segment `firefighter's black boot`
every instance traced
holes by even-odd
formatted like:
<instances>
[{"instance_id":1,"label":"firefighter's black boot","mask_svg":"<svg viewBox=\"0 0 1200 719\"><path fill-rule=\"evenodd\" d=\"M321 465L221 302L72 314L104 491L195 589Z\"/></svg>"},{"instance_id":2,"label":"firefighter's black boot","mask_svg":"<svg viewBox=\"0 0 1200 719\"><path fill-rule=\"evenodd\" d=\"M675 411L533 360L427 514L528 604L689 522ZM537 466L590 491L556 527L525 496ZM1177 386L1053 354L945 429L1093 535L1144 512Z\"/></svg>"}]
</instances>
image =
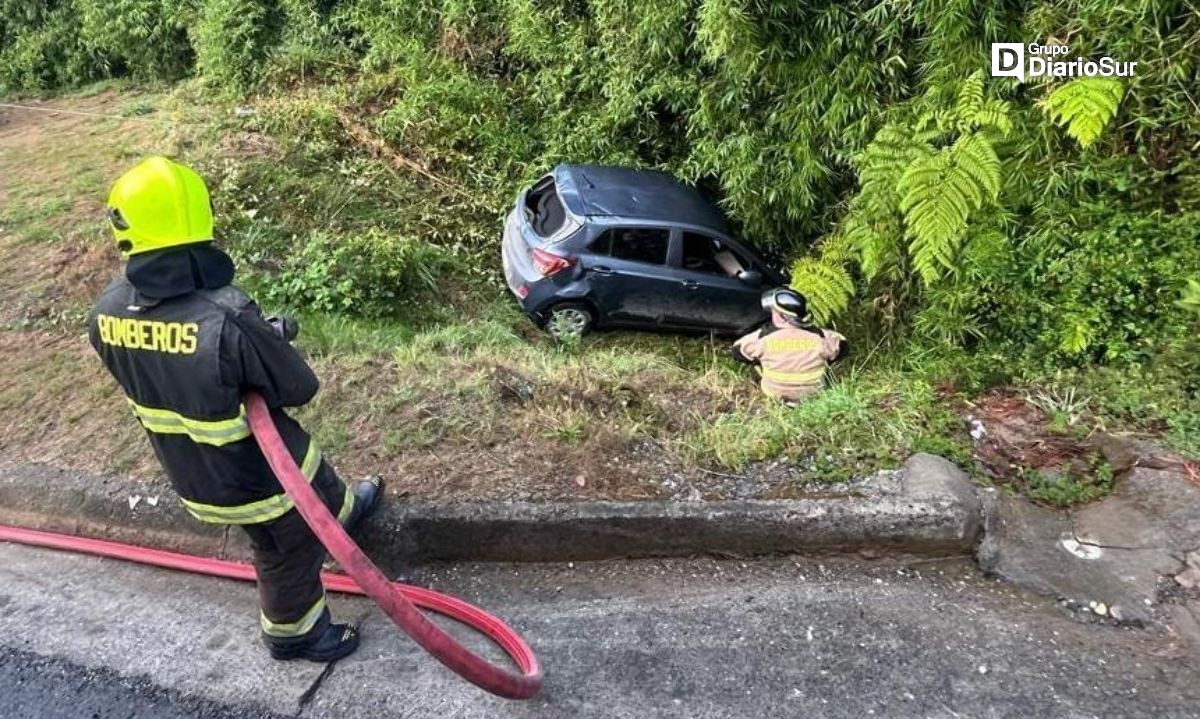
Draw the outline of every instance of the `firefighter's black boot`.
<instances>
[{"instance_id":1,"label":"firefighter's black boot","mask_svg":"<svg viewBox=\"0 0 1200 719\"><path fill-rule=\"evenodd\" d=\"M374 510L382 498L382 480L376 476L357 483L353 489L355 499L351 513L344 525L347 532L353 532L365 517Z\"/></svg>"},{"instance_id":2,"label":"firefighter's black boot","mask_svg":"<svg viewBox=\"0 0 1200 719\"><path fill-rule=\"evenodd\" d=\"M326 663L340 659L354 652L359 644L359 634L355 628L347 624L335 624L326 622L323 627L313 632L313 636L298 640L281 641L273 638L264 638L272 658L279 660L289 660L302 659L315 662Z\"/></svg>"}]
</instances>

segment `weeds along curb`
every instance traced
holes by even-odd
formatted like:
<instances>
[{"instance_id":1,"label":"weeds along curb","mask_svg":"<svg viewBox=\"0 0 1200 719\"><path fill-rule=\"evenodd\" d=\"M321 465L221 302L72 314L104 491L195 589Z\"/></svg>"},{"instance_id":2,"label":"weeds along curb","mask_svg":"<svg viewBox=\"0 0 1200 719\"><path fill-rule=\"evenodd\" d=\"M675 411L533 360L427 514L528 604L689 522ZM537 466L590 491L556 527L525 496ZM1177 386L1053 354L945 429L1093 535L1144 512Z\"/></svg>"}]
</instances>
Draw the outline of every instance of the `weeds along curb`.
<instances>
[{"instance_id":1,"label":"weeds along curb","mask_svg":"<svg viewBox=\"0 0 1200 719\"><path fill-rule=\"evenodd\" d=\"M969 555L981 532L980 505L969 479L949 461L930 455L915 455L901 472L882 473L842 494L825 492L820 497L779 501L514 503L496 502L445 504L387 502L369 519L359 538L367 552L383 567L394 570L415 564L443 561L554 561L703 555L744 556L789 553L831 553L865 550L908 554ZM95 477L38 465L0 465L0 522L230 559L247 559L250 550L241 532L202 524L185 513L165 486L116 477Z\"/></svg>"}]
</instances>

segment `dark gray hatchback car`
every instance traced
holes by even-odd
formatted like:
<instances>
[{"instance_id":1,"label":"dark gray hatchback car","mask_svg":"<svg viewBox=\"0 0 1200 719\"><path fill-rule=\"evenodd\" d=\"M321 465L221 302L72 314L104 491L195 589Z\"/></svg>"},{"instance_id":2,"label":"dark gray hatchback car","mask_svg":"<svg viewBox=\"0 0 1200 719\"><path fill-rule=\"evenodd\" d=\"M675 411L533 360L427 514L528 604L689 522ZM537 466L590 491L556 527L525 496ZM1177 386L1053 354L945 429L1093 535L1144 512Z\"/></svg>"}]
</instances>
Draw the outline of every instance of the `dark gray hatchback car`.
<instances>
[{"instance_id":1,"label":"dark gray hatchback car","mask_svg":"<svg viewBox=\"0 0 1200 719\"><path fill-rule=\"evenodd\" d=\"M768 318L761 304L762 289L786 284L784 276L770 268L750 247L733 239L721 213L695 191L663 173L603 166L561 165L518 196L515 208L506 218L501 246L506 282L525 312L552 332L582 332L592 328L616 326L685 331L712 330L723 333L745 332Z\"/></svg>"}]
</instances>

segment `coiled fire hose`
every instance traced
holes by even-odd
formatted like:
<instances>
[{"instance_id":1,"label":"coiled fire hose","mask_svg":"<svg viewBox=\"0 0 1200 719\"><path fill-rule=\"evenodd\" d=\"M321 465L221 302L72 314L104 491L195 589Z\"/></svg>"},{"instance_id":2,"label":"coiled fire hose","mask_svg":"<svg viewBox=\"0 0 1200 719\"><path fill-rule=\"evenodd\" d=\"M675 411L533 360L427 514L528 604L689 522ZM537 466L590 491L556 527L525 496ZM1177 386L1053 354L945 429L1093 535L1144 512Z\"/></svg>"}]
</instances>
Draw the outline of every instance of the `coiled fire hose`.
<instances>
[{"instance_id":1,"label":"coiled fire hose","mask_svg":"<svg viewBox=\"0 0 1200 719\"><path fill-rule=\"evenodd\" d=\"M470 604L434 591L389 581L345 531L304 478L273 424L268 407L260 396L250 393L245 398L250 426L263 454L302 517L349 576L323 572L322 581L329 591L367 595L417 644L465 679L494 694L508 699L529 699L539 691L543 679L538 661L529 645L502 620ZM205 558L108 541L0 525L0 540L82 553L225 578L253 581L257 578L252 564ZM469 650L419 611L418 607L442 614L481 632L503 649L520 670L520 674L493 664Z\"/></svg>"},{"instance_id":2,"label":"coiled fire hose","mask_svg":"<svg viewBox=\"0 0 1200 719\"><path fill-rule=\"evenodd\" d=\"M395 623L419 645L448 667L469 681L492 693L506 698L523 699L532 697L541 686L541 671L534 653L517 634L498 619L476 609L469 615L455 617L478 629L500 644L521 669L521 674L493 665L469 650L423 615L406 596L402 585L391 583L349 536L308 483L281 438L271 418L269 409L261 396L250 392L245 399L249 423L258 444L272 469L303 518L340 565Z\"/></svg>"}]
</instances>

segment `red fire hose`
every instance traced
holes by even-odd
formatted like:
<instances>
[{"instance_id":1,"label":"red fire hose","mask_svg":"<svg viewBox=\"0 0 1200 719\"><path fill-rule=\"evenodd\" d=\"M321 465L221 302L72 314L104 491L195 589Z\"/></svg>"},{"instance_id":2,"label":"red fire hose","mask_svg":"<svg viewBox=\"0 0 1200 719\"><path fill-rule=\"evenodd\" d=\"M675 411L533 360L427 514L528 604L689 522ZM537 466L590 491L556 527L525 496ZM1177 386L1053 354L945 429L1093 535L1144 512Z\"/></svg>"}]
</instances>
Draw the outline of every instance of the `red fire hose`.
<instances>
[{"instance_id":1,"label":"red fire hose","mask_svg":"<svg viewBox=\"0 0 1200 719\"><path fill-rule=\"evenodd\" d=\"M271 467L306 522L349 576L323 573L322 580L328 590L369 596L404 632L438 660L469 681L498 696L513 699L528 699L539 691L542 679L538 660L526 642L503 621L463 601L433 591L389 581L353 541L304 478L276 430L265 402L255 393L246 396L249 423L257 441ZM119 543L0 525L0 540L96 555L214 576L254 581L255 569L249 564L198 557ZM445 615L478 630L501 647L520 669L520 673L501 668L474 654L420 612L418 607Z\"/></svg>"}]
</instances>

